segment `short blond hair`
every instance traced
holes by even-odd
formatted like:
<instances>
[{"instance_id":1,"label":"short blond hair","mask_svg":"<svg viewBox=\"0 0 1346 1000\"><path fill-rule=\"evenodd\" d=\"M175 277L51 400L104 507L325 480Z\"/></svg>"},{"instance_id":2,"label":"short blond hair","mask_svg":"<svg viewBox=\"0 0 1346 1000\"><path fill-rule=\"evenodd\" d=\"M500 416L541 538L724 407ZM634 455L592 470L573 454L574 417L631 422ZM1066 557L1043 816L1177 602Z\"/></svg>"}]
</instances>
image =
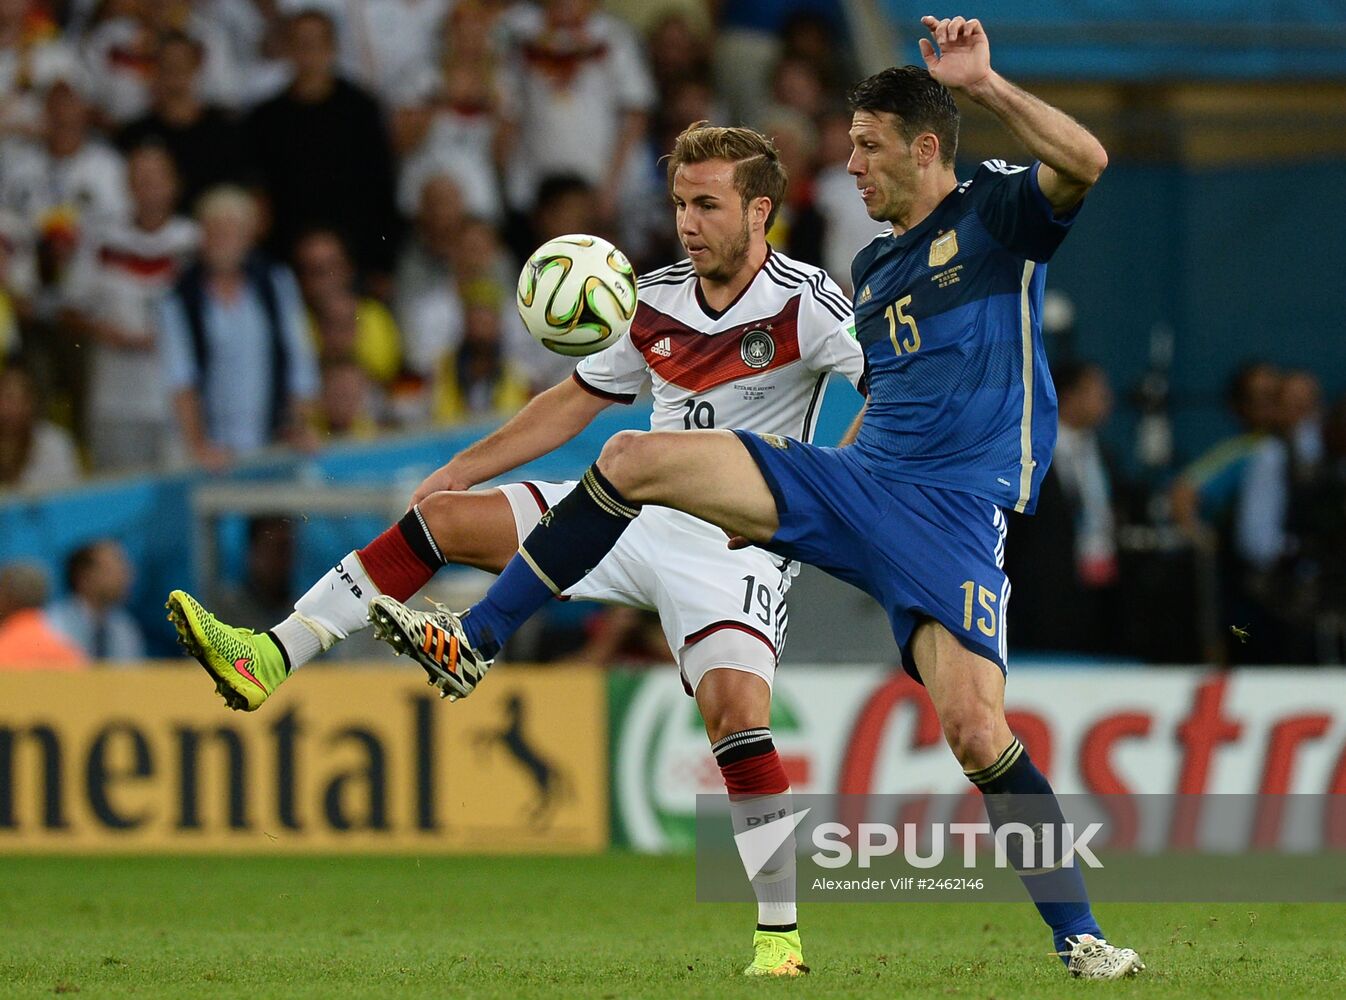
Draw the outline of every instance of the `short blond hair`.
<instances>
[{"instance_id":1,"label":"short blond hair","mask_svg":"<svg viewBox=\"0 0 1346 1000\"><path fill-rule=\"evenodd\" d=\"M764 196L772 202L765 229L770 229L783 202L788 180L788 176L773 140L756 131L745 127L717 126L701 121L688 127L675 140L674 148L668 159L668 183L671 191L676 171L684 165L723 159L734 164L734 186L743 201L745 212L748 202Z\"/></svg>"},{"instance_id":2,"label":"short blond hair","mask_svg":"<svg viewBox=\"0 0 1346 1000\"><path fill-rule=\"evenodd\" d=\"M196 203L196 217L201 223L214 216L227 216L240 220L255 229L260 225L261 219L260 207L255 197L244 188L232 185L219 185L208 190Z\"/></svg>"}]
</instances>

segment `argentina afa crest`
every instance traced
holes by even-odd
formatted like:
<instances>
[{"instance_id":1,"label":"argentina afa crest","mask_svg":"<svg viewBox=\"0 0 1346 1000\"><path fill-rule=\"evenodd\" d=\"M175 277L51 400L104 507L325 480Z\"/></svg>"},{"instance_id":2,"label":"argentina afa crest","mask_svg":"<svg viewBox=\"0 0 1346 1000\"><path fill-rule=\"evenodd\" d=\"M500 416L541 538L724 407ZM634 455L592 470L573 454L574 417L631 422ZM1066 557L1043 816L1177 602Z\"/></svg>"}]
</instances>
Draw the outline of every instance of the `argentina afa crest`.
<instances>
[{"instance_id":1,"label":"argentina afa crest","mask_svg":"<svg viewBox=\"0 0 1346 1000\"><path fill-rule=\"evenodd\" d=\"M928 263L929 267L940 267L958 254L957 230L951 230L936 237L930 245Z\"/></svg>"}]
</instances>

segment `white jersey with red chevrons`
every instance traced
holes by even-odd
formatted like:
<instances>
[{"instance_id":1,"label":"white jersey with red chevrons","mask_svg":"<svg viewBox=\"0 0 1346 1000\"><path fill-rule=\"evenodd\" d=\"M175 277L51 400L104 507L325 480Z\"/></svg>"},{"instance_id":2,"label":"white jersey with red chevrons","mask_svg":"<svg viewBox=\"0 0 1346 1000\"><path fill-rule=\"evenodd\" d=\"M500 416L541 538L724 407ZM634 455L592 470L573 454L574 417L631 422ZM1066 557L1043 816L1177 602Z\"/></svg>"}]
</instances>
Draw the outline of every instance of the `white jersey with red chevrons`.
<instances>
[{"instance_id":1,"label":"white jersey with red chevrons","mask_svg":"<svg viewBox=\"0 0 1346 1000\"><path fill-rule=\"evenodd\" d=\"M690 260L645 274L638 282L639 304L630 333L609 348L582 359L573 377L583 388L604 398L631 404L649 379L654 399L651 430L737 428L811 441L830 372L839 373L860 389L865 363L855 335L850 301L823 270L771 251L756 275L735 301L722 311L713 310L706 304Z\"/></svg>"},{"instance_id":2,"label":"white jersey with red chevrons","mask_svg":"<svg viewBox=\"0 0 1346 1000\"><path fill-rule=\"evenodd\" d=\"M171 288L183 266L199 245L199 229L194 221L175 216L155 230L145 230L128 221L108 225L90 234L80 248L66 282L69 306L129 332L157 340L156 305L159 297ZM90 366L89 407L92 419L160 421L169 417L169 407L161 370L162 362L158 350L124 350L95 342L93 362Z\"/></svg>"}]
</instances>

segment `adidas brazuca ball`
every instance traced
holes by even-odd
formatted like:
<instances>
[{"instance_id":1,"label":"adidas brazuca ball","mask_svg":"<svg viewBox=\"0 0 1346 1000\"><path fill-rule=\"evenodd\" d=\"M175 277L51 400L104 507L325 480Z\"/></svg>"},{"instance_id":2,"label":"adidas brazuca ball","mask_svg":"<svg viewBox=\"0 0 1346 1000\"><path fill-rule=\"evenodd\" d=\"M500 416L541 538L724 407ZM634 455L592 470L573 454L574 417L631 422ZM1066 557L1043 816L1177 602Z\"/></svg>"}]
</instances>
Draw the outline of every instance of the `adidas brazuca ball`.
<instances>
[{"instance_id":1,"label":"adidas brazuca ball","mask_svg":"<svg viewBox=\"0 0 1346 1000\"><path fill-rule=\"evenodd\" d=\"M581 356L595 353L613 344L629 330L637 305L636 276L626 256L607 240L592 235L566 235L550 240L535 251L522 270L517 287L517 305L526 328L535 339L551 351L568 356Z\"/></svg>"}]
</instances>

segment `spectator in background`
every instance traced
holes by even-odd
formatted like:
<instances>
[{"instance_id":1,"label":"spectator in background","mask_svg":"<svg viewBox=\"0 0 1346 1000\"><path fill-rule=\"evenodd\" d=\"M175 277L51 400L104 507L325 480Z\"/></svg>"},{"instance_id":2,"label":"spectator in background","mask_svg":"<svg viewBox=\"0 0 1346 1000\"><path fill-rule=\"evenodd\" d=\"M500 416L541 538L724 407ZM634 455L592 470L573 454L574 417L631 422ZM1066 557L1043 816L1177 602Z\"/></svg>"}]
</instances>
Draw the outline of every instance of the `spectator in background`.
<instances>
[{"instance_id":1,"label":"spectator in background","mask_svg":"<svg viewBox=\"0 0 1346 1000\"><path fill-rule=\"evenodd\" d=\"M1268 577L1287 552L1288 452L1283 440L1282 373L1267 362L1242 364L1230 381L1229 401L1242 432L1215 445L1183 472L1169 494L1175 522L1200 546L1215 552L1222 614L1242 630L1239 642L1225 642L1223 656L1231 662L1287 662L1292 656L1286 644L1293 636L1266 591Z\"/></svg>"},{"instance_id":2,"label":"spectator in background","mask_svg":"<svg viewBox=\"0 0 1346 1000\"><path fill-rule=\"evenodd\" d=\"M339 227L350 235L357 263L367 274L386 276L391 270L398 237L391 149L379 106L367 92L336 75L336 33L331 18L318 10L306 10L292 16L287 27L287 56L294 70L293 82L283 93L259 105L248 119L249 140L269 198L273 222L271 247L288 249L303 230L313 226Z\"/></svg>"},{"instance_id":3,"label":"spectator in background","mask_svg":"<svg viewBox=\"0 0 1346 1000\"><path fill-rule=\"evenodd\" d=\"M322 379L318 420L318 431L324 438L366 440L378 436L379 422L373 406L374 391L366 370L354 361L334 358L323 362L321 370Z\"/></svg>"},{"instance_id":4,"label":"spectator in background","mask_svg":"<svg viewBox=\"0 0 1346 1000\"><path fill-rule=\"evenodd\" d=\"M420 377L430 379L444 352L455 346L461 334L462 311L455 287L454 259L457 236L465 217L461 195L456 183L448 176L436 176L427 181L421 189L413 237L399 259L395 282L395 315L404 339L404 353L407 366Z\"/></svg>"},{"instance_id":5,"label":"spectator in background","mask_svg":"<svg viewBox=\"0 0 1346 1000\"><path fill-rule=\"evenodd\" d=\"M284 620L293 610L296 542L293 522L288 518L270 516L254 518L248 522L245 579L237 586L226 588L219 598L219 614L242 627L264 630L277 621Z\"/></svg>"},{"instance_id":6,"label":"spectator in background","mask_svg":"<svg viewBox=\"0 0 1346 1000\"><path fill-rule=\"evenodd\" d=\"M789 107L777 106L769 109L763 121L762 132L774 140L789 178L786 198L768 234L768 240L772 246L799 260L815 265L820 264L822 251L823 220L814 205L814 190L812 166L816 150L816 132L809 117Z\"/></svg>"},{"instance_id":7,"label":"spectator in background","mask_svg":"<svg viewBox=\"0 0 1346 1000\"><path fill-rule=\"evenodd\" d=\"M1238 662L1311 662L1315 652L1312 641L1313 583L1308 576L1320 570L1305 548L1305 535L1310 532L1315 482L1323 454L1321 388L1313 373L1298 371L1281 374L1276 404L1275 434L1268 434L1248 458L1239 488L1234 526L1232 562L1238 574L1230 595L1230 612L1239 619L1247 638L1233 651Z\"/></svg>"},{"instance_id":8,"label":"spectator in background","mask_svg":"<svg viewBox=\"0 0 1346 1000\"><path fill-rule=\"evenodd\" d=\"M21 142L8 146L0 160L0 203L23 219L35 234L40 298L35 306L47 316L58 306L65 279L82 234L124 219L129 208L123 159L115 151L92 137L89 127L90 109L72 76L53 80L44 96L46 130L41 142Z\"/></svg>"},{"instance_id":9,"label":"spectator in background","mask_svg":"<svg viewBox=\"0 0 1346 1000\"><path fill-rule=\"evenodd\" d=\"M169 405L163 383L154 312L157 301L173 284L186 261L196 250L200 236L195 222L174 214L178 187L172 159L161 146L144 146L133 151L128 158L128 177L132 208L130 219L104 228L87 239L71 271L66 322L86 346L89 370L87 378L86 432L95 471L110 472L164 464L170 460Z\"/></svg>"},{"instance_id":10,"label":"spectator in background","mask_svg":"<svg viewBox=\"0 0 1346 1000\"><path fill-rule=\"evenodd\" d=\"M1281 374L1275 406L1273 433L1265 434L1246 461L1238 491L1234 539L1235 549L1242 562L1256 574L1269 574L1297 549L1292 512L1302 487L1311 481L1323 454L1321 388L1313 373L1298 371Z\"/></svg>"},{"instance_id":11,"label":"spectator in background","mask_svg":"<svg viewBox=\"0 0 1346 1000\"><path fill-rule=\"evenodd\" d=\"M252 171L248 161L245 132L232 115L221 107L202 101L200 79L205 53L199 41L183 32L170 32L162 38L155 54L150 84L151 104L146 113L127 124L116 137L123 151L151 143L161 143L173 157L180 179L178 211L190 212L204 191L223 183L242 184L251 179Z\"/></svg>"},{"instance_id":12,"label":"spectator in background","mask_svg":"<svg viewBox=\"0 0 1346 1000\"><path fill-rule=\"evenodd\" d=\"M80 71L77 53L60 36L57 26L45 11L29 0L0 0L0 139L12 136L37 137L41 134L43 117L41 94L51 80L70 77Z\"/></svg>"},{"instance_id":13,"label":"spectator in background","mask_svg":"<svg viewBox=\"0 0 1346 1000\"><path fill-rule=\"evenodd\" d=\"M363 368L369 378L382 385L390 384L401 368L401 335L391 313L383 304L373 297L357 295L355 270L347 245L338 233L330 229L313 229L301 235L295 245L292 257L301 292L308 311L309 328L319 355L323 360L353 360Z\"/></svg>"},{"instance_id":14,"label":"spectator in background","mask_svg":"<svg viewBox=\"0 0 1346 1000\"><path fill-rule=\"evenodd\" d=\"M531 396L529 380L509 359L501 323L501 310L506 296L503 287L487 279L480 278L463 286L462 295L465 311L464 336L457 350L444 356L435 386L434 416L439 423L451 423L490 416L507 417L521 409Z\"/></svg>"},{"instance_id":15,"label":"spectator in background","mask_svg":"<svg viewBox=\"0 0 1346 1000\"><path fill-rule=\"evenodd\" d=\"M1267 362L1255 361L1240 366L1230 380L1228 399L1231 410L1240 427L1239 433L1218 443L1183 471L1171 490L1170 498L1174 520L1191 535L1200 536L1204 525L1213 524L1226 531L1232 527L1232 519L1239 502L1244 473L1254 453L1269 441L1278 425L1281 373Z\"/></svg>"},{"instance_id":16,"label":"spectator in background","mask_svg":"<svg viewBox=\"0 0 1346 1000\"><path fill-rule=\"evenodd\" d=\"M457 15L457 6L450 0L359 0L342 5L342 64L352 77L387 105L391 105L403 94L407 81L422 77L434 66L437 40L452 8Z\"/></svg>"},{"instance_id":17,"label":"spectator in background","mask_svg":"<svg viewBox=\"0 0 1346 1000\"><path fill-rule=\"evenodd\" d=\"M226 44L234 71L232 101L227 103L231 107L248 108L280 92L289 83L290 73L283 57L286 11L311 6L334 7L333 2L315 3L308 0L221 0L194 0L193 13L213 29L214 37Z\"/></svg>"},{"instance_id":18,"label":"spectator in background","mask_svg":"<svg viewBox=\"0 0 1346 1000\"><path fill-rule=\"evenodd\" d=\"M0 250L5 255L0 264L0 286L6 289L18 313L25 318L30 314L30 300L37 288L37 266L34 233L29 221L0 203ZM0 143L0 150L9 148Z\"/></svg>"},{"instance_id":19,"label":"spectator in background","mask_svg":"<svg viewBox=\"0 0 1346 1000\"><path fill-rule=\"evenodd\" d=\"M432 178L423 189L414 242L405 250L398 266L396 314L404 339L405 364L419 384L400 387L398 406L403 423L432 418L435 405L431 389L438 378L446 355L456 351L463 337L465 320L461 289L465 284L479 280L511 288L517 283L517 268L504 252L495 228L488 221L464 216L457 185L447 176ZM511 295L500 303L500 322L509 352L517 357L521 347L535 346L522 327ZM538 361L547 364L557 355Z\"/></svg>"},{"instance_id":20,"label":"spectator in background","mask_svg":"<svg viewBox=\"0 0 1346 1000\"><path fill-rule=\"evenodd\" d=\"M142 0L109 0L99 6L97 22L90 27L83 40L82 56L90 72L93 96L104 118L113 123L125 122L143 111L148 102L148 85L157 40L153 28L147 23L148 5Z\"/></svg>"},{"instance_id":21,"label":"spectator in background","mask_svg":"<svg viewBox=\"0 0 1346 1000\"><path fill-rule=\"evenodd\" d=\"M723 0L718 5L718 29L715 34L714 60L717 89L728 104L735 120L758 121L764 110L763 95L770 94L770 73L782 55L798 55L819 68L827 66L827 78L832 80L838 44L836 27L843 22L838 0ZM840 80L854 79L854 74L844 74Z\"/></svg>"},{"instance_id":22,"label":"spectator in background","mask_svg":"<svg viewBox=\"0 0 1346 1000\"><path fill-rule=\"evenodd\" d=\"M68 431L40 418L36 390L30 373L19 364L9 364L0 371L0 489L16 488L29 490L62 488L74 485L82 476L74 440Z\"/></svg>"},{"instance_id":23,"label":"spectator in background","mask_svg":"<svg viewBox=\"0 0 1346 1000\"><path fill-rule=\"evenodd\" d=\"M526 383L531 393L545 390L570 375L574 367L574 359L540 349L523 325L511 290L517 285L519 267L507 252L495 227L482 218L467 218L462 223L453 248L453 266L457 290L472 285L493 289L489 294L498 304L497 328L501 331L505 352L512 374ZM568 232L592 231L582 228Z\"/></svg>"},{"instance_id":24,"label":"spectator in background","mask_svg":"<svg viewBox=\"0 0 1346 1000\"><path fill-rule=\"evenodd\" d=\"M808 68L817 79L821 91L841 98L852 81L861 75L850 59L851 48L842 36L845 20L839 4L824 0L801 3L795 1L795 10L788 12L779 29L783 62L798 61Z\"/></svg>"},{"instance_id":25,"label":"spectator in background","mask_svg":"<svg viewBox=\"0 0 1346 1000\"><path fill-rule=\"evenodd\" d=\"M727 116L718 102L713 88L707 78L692 76L670 82L659 105L655 128L650 147L650 154L656 162L674 145L677 135L697 121L724 121Z\"/></svg>"},{"instance_id":26,"label":"spectator in background","mask_svg":"<svg viewBox=\"0 0 1346 1000\"><path fill-rule=\"evenodd\" d=\"M702 0L605 0L604 8L644 35L653 35L664 21L675 19L685 21L697 36L704 38L709 35L713 27L712 19L715 5Z\"/></svg>"},{"instance_id":27,"label":"spectator in background","mask_svg":"<svg viewBox=\"0 0 1346 1000\"><path fill-rule=\"evenodd\" d=\"M194 9L190 0L109 0L100 11L101 19L87 34L83 46L83 58L89 69L92 92L107 121L120 126L143 115L150 107L156 63L162 38L169 33L187 34L196 42L201 56L201 95L209 101L230 106L235 105L241 77L233 61L229 40L199 11Z\"/></svg>"},{"instance_id":28,"label":"spectator in background","mask_svg":"<svg viewBox=\"0 0 1346 1000\"><path fill-rule=\"evenodd\" d=\"M649 32L647 47L650 63L651 76L661 97L660 105L666 105L670 96L682 82L690 80L708 82L710 78L711 58L705 30L699 30L685 11L673 11L657 22ZM678 133L692 122L713 116L704 115L683 121L677 128ZM673 146L671 142L657 146L661 149L668 149Z\"/></svg>"},{"instance_id":29,"label":"spectator in background","mask_svg":"<svg viewBox=\"0 0 1346 1000\"><path fill-rule=\"evenodd\" d=\"M52 626L43 610L48 590L45 573L39 565L27 563L12 563L0 568L0 670L71 670L83 668L88 660L85 654Z\"/></svg>"},{"instance_id":30,"label":"spectator in background","mask_svg":"<svg viewBox=\"0 0 1346 1000\"><path fill-rule=\"evenodd\" d=\"M523 230L513 246L515 257L525 261L542 244L561 235L592 232L597 227L599 210L597 195L593 186L577 174L553 174L543 179L539 185L536 200L530 216L530 225Z\"/></svg>"},{"instance_id":31,"label":"spectator in background","mask_svg":"<svg viewBox=\"0 0 1346 1000\"><path fill-rule=\"evenodd\" d=\"M144 658L144 639L140 628L125 608L133 583L133 571L124 549L113 539L103 539L81 546L66 561L67 596L51 605L46 613L53 628L64 635L90 659L97 661L106 660L128 663Z\"/></svg>"},{"instance_id":32,"label":"spectator in background","mask_svg":"<svg viewBox=\"0 0 1346 1000\"><path fill-rule=\"evenodd\" d=\"M504 132L500 123L510 95L500 87L490 32L495 18L494 8L482 0L464 0L444 19L442 51L439 63L425 67L416 75L405 80L394 101L393 130L395 148L405 157L398 182L398 205L407 216L415 214L420 191L427 180L441 174L454 178L469 213L498 222L505 216L498 178L504 167Z\"/></svg>"},{"instance_id":33,"label":"spectator in background","mask_svg":"<svg viewBox=\"0 0 1346 1000\"><path fill-rule=\"evenodd\" d=\"M598 10L594 0L547 0L538 8L522 4L508 11L508 92L517 96L517 116L512 124L509 201L516 210L525 211L534 203L540 180L553 172L575 172L596 188L601 219L606 227L621 222L617 208L625 203L638 208L653 186L640 153L656 95L639 43L627 25Z\"/></svg>"},{"instance_id":34,"label":"spectator in background","mask_svg":"<svg viewBox=\"0 0 1346 1000\"><path fill-rule=\"evenodd\" d=\"M1117 648L1113 625L1118 574L1115 474L1097 434L1112 412L1113 398L1105 371L1095 363L1067 362L1052 370L1059 403L1059 433L1052 461L1041 486L1037 512L1033 517L1015 517L1007 534L1005 567L1013 585L1013 627L1010 635L1016 649L1102 653Z\"/></svg>"},{"instance_id":35,"label":"spectator in background","mask_svg":"<svg viewBox=\"0 0 1346 1000\"><path fill-rule=\"evenodd\" d=\"M1280 405L1282 411L1281 422L1289 446L1295 480L1310 479L1322 459L1324 450L1323 429L1325 417L1321 384L1316 374L1305 369L1294 369L1285 372L1282 379Z\"/></svg>"},{"instance_id":36,"label":"spectator in background","mask_svg":"<svg viewBox=\"0 0 1346 1000\"><path fill-rule=\"evenodd\" d=\"M771 81L771 92L773 103L778 107L789 108L810 119L817 119L824 110L827 95L817 67L803 57L786 55L778 61L773 71Z\"/></svg>"},{"instance_id":37,"label":"spectator in background","mask_svg":"<svg viewBox=\"0 0 1346 1000\"><path fill-rule=\"evenodd\" d=\"M210 469L221 470L237 456L283 441L304 449L314 446L310 416L318 385L315 356L306 329L302 302L292 274L254 251L259 221L257 203L243 190L222 187L204 196L198 215L202 236L200 259L187 268L159 309L168 390L173 393L178 422L193 458Z\"/></svg>"}]
</instances>

